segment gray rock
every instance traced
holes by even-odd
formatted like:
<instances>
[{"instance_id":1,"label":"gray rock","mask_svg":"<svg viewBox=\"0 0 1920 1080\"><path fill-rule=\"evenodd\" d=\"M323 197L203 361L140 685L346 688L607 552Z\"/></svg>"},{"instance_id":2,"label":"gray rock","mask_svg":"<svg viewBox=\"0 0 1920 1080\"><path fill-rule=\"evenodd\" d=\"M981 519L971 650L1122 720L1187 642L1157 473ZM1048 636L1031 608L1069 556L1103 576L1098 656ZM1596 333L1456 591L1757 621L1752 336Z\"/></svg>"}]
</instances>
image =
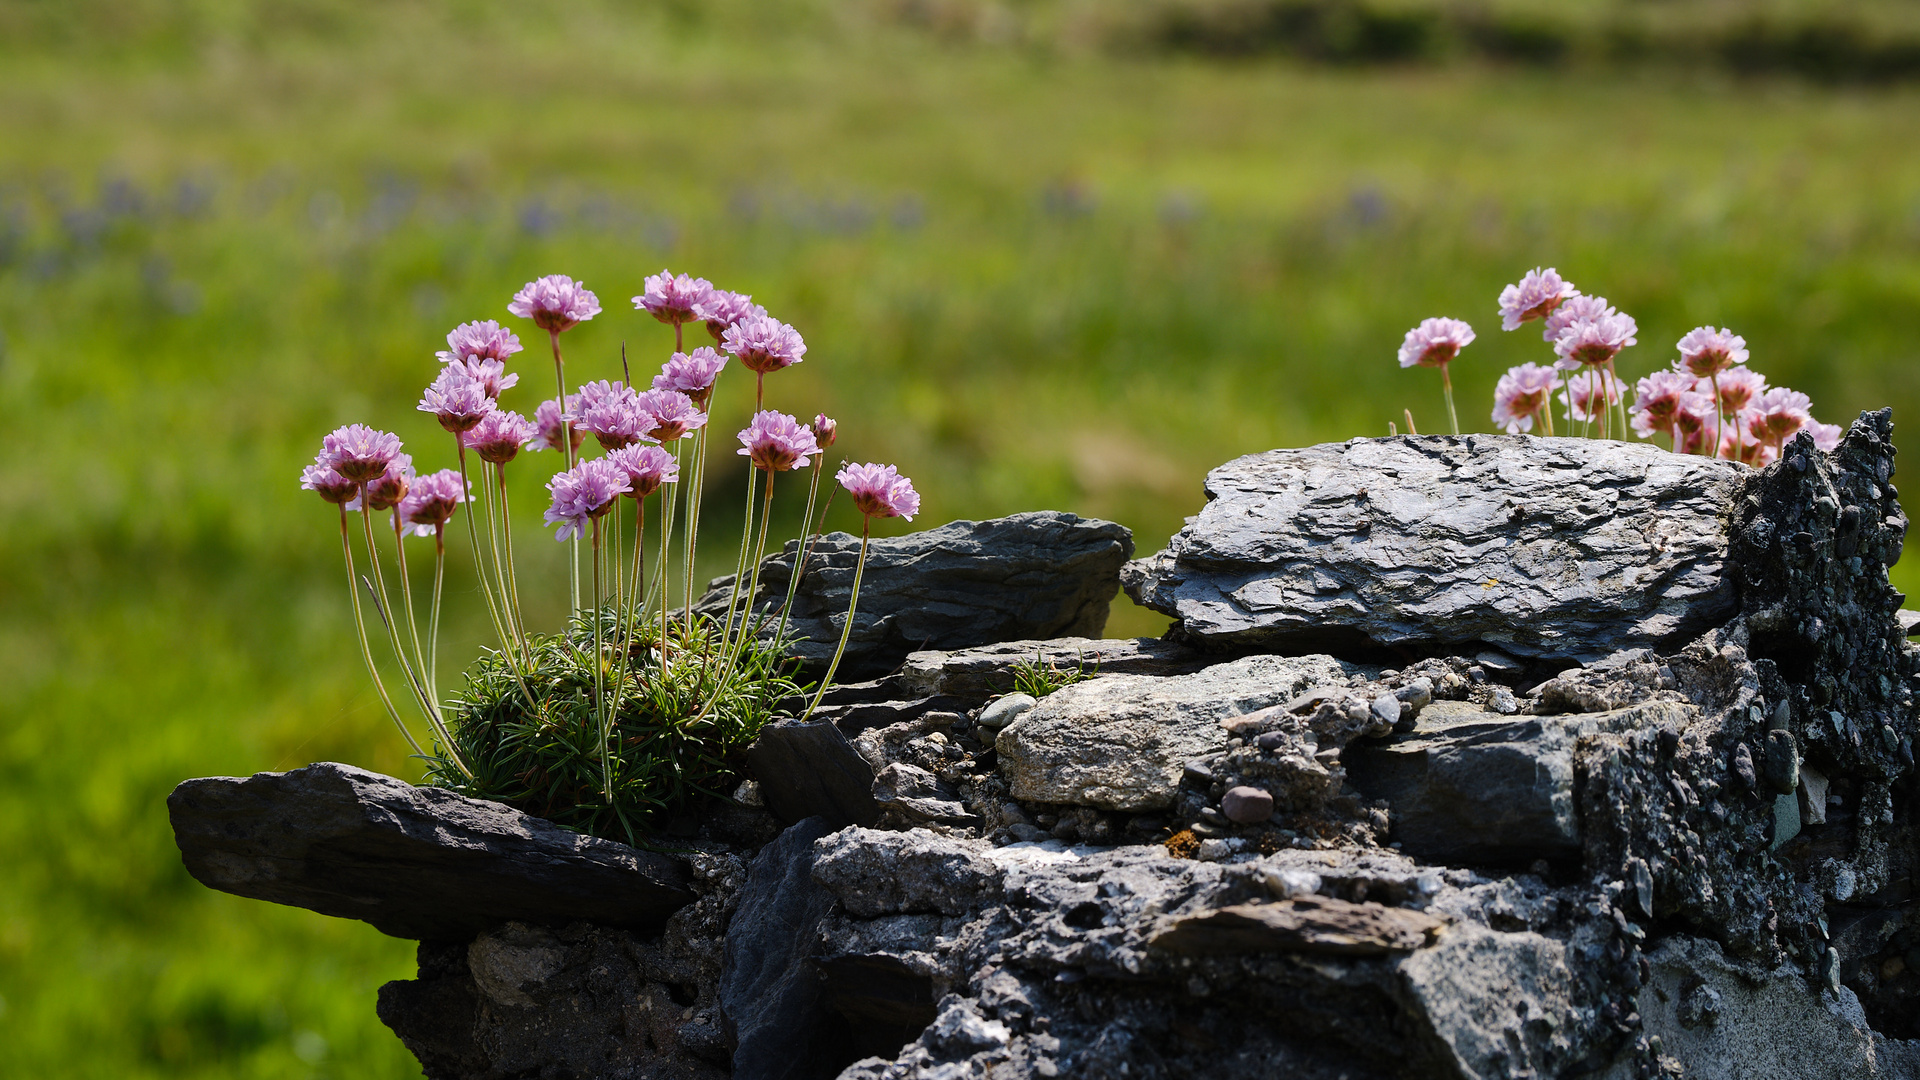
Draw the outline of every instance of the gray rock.
<instances>
[{"instance_id":1,"label":"gray rock","mask_svg":"<svg viewBox=\"0 0 1920 1080\"><path fill-rule=\"evenodd\" d=\"M994 743L1015 798L1137 812L1164 808L1171 803L1185 762L1226 746L1220 720L1285 703L1307 687L1344 678L1360 669L1325 656L1292 657L1254 656L1176 677L1108 676L1059 689L1002 731Z\"/></svg>"},{"instance_id":2,"label":"gray rock","mask_svg":"<svg viewBox=\"0 0 1920 1080\"><path fill-rule=\"evenodd\" d=\"M1249 786L1240 786L1229 789L1222 798L1221 809L1226 817L1237 824L1256 824L1269 820L1274 814L1274 800L1271 794L1263 789Z\"/></svg>"},{"instance_id":3,"label":"gray rock","mask_svg":"<svg viewBox=\"0 0 1920 1080\"><path fill-rule=\"evenodd\" d=\"M822 839L817 844L812 879L839 898L848 912L860 917L921 912L961 913L997 896L999 873L985 854L990 848L981 842L950 839L919 833L898 833L852 828Z\"/></svg>"},{"instance_id":4,"label":"gray rock","mask_svg":"<svg viewBox=\"0 0 1920 1080\"><path fill-rule=\"evenodd\" d=\"M1410 855L1442 862L1524 862L1537 858L1565 858L1579 854L1581 840L1575 790L1574 748L1579 739L1601 732L1632 732L1688 722L1698 711L1689 704L1651 702L1612 712L1512 718L1486 712L1466 702L1435 702L1424 711L1419 733L1349 746L1343 756L1350 783L1367 797L1390 803L1394 837Z\"/></svg>"},{"instance_id":5,"label":"gray rock","mask_svg":"<svg viewBox=\"0 0 1920 1080\"><path fill-rule=\"evenodd\" d=\"M984 728L996 730L1005 726L1020 715L1036 706L1039 700L1028 694L1015 693L1006 695L990 704L980 714L977 723Z\"/></svg>"},{"instance_id":6,"label":"gray rock","mask_svg":"<svg viewBox=\"0 0 1920 1080\"><path fill-rule=\"evenodd\" d=\"M876 802L883 811L892 810L899 812L910 822L948 822L959 823L978 822L978 817L966 808L955 793L931 772L908 763L894 762L881 769L875 777L873 793Z\"/></svg>"},{"instance_id":7,"label":"gray rock","mask_svg":"<svg viewBox=\"0 0 1920 1080\"><path fill-rule=\"evenodd\" d=\"M836 676L855 681L885 676L916 650L965 648L997 642L1062 637L1099 637L1118 586L1119 567L1134 553L1130 531L1116 524L1048 510L979 522L955 521L931 530L871 541L852 634ZM817 539L801 579L788 629L800 639L794 653L814 675L824 672L844 628L860 544L860 538L836 531ZM789 541L785 549L762 561L755 612L774 610L785 600L799 541ZM735 583L731 576L712 580L695 610L723 615Z\"/></svg>"},{"instance_id":8,"label":"gray rock","mask_svg":"<svg viewBox=\"0 0 1920 1080\"><path fill-rule=\"evenodd\" d=\"M493 802L473 799L435 788L417 788L390 777L335 763L320 763L290 772L194 779L180 784L168 798L169 817L188 872L209 888L367 922L388 935L425 940L464 940L506 921L552 924L584 919L612 927L653 928L694 899L684 861L580 834Z\"/></svg>"},{"instance_id":9,"label":"gray rock","mask_svg":"<svg viewBox=\"0 0 1920 1080\"><path fill-rule=\"evenodd\" d=\"M1197 955L1238 955L1268 952L1295 952L1340 955L1375 955L1413 951L1431 943L1445 924L1444 920L1418 912L1374 903L1356 903L1309 895L1267 903L1232 905L1177 920L1150 940L1152 947L1170 952Z\"/></svg>"},{"instance_id":10,"label":"gray rock","mask_svg":"<svg viewBox=\"0 0 1920 1080\"><path fill-rule=\"evenodd\" d=\"M834 1036L823 1009L819 976L811 964L819 926L835 903L832 895L812 881L815 842L832 831L823 819L809 818L790 827L756 856L750 868L727 938L718 995L726 1029L736 1045L731 1060L735 1080L798 1080L828 1073L836 1050L824 1042Z\"/></svg>"},{"instance_id":11,"label":"gray rock","mask_svg":"<svg viewBox=\"0 0 1920 1080\"><path fill-rule=\"evenodd\" d=\"M835 827L876 822L880 813L872 791L875 771L831 721L816 719L803 723L796 720L782 720L766 726L747 751L747 765L761 785L761 796L775 816L784 822L795 823L818 815Z\"/></svg>"},{"instance_id":12,"label":"gray rock","mask_svg":"<svg viewBox=\"0 0 1920 1080\"><path fill-rule=\"evenodd\" d=\"M1495 644L1510 655L1595 659L1623 648L1669 646L1685 641L1733 613L1735 596L1721 569L1727 546L1726 510L1744 469L1732 463L1679 456L1648 445L1525 436L1473 435L1376 438L1250 455L1221 466L1206 478L1207 504L1158 555L1128 565L1122 580L1137 603L1179 618L1186 633L1205 642L1302 650L1342 651L1354 644Z\"/></svg>"},{"instance_id":13,"label":"gray rock","mask_svg":"<svg viewBox=\"0 0 1920 1080\"><path fill-rule=\"evenodd\" d=\"M1014 690L1016 667L1033 665L1089 675L1175 675L1193 672L1219 660L1189 646L1162 638L1110 639L1064 637L1047 640L1013 641L954 651L927 650L910 654L896 677L909 688L909 695L945 695L978 701Z\"/></svg>"}]
</instances>

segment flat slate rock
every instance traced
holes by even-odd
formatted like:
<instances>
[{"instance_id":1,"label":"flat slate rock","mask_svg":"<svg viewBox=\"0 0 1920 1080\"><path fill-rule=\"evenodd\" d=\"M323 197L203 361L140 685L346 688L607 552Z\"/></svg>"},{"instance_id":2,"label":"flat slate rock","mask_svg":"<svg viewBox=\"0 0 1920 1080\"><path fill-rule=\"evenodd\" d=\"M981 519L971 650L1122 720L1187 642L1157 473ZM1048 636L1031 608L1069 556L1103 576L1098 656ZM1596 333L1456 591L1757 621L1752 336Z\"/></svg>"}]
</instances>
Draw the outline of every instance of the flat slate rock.
<instances>
[{"instance_id":1,"label":"flat slate rock","mask_svg":"<svg viewBox=\"0 0 1920 1080\"><path fill-rule=\"evenodd\" d=\"M1335 898L1309 896L1266 903L1234 905L1178 920L1151 940L1152 947L1168 952L1202 955L1229 955L1266 952L1301 952L1340 955L1376 955L1412 951L1429 944L1445 925L1444 920L1421 912L1374 903L1352 903Z\"/></svg>"},{"instance_id":2,"label":"flat slate rock","mask_svg":"<svg viewBox=\"0 0 1920 1080\"><path fill-rule=\"evenodd\" d=\"M292 772L192 779L181 783L167 799L170 818L187 870L204 885L234 894L365 921L392 937L457 941L509 921L554 924L582 920L623 928L652 929L694 899L689 868L679 859L576 833L509 807L335 763L318 763Z\"/></svg>"},{"instance_id":3,"label":"flat slate rock","mask_svg":"<svg viewBox=\"0 0 1920 1080\"><path fill-rule=\"evenodd\" d=\"M981 521L954 521L931 530L871 541L852 633L836 676L847 681L878 678L894 670L912 652L925 649L957 649L1012 640L1100 636L1119 585L1119 570L1134 553L1131 532L1119 524L1046 510ZM845 625L861 538L837 531L817 538L802 574L788 628L800 639L793 653L815 677L826 669ZM755 611L776 610L785 600L799 544L790 540L785 549L762 560ZM735 582L731 575L713 580L695 610L723 613Z\"/></svg>"},{"instance_id":4,"label":"flat slate rock","mask_svg":"<svg viewBox=\"0 0 1920 1080\"><path fill-rule=\"evenodd\" d=\"M1186 634L1205 643L1296 651L1342 651L1360 644L1427 646L1489 642L1516 656L1568 657L1586 661L1626 648L1670 647L1722 622L1735 612L1735 589L1723 571L1732 501L1748 469L1735 463L1678 455L1650 445L1584 439L1475 435L1371 438L1249 455L1216 468L1206 480L1207 505L1157 555L1128 564L1122 580L1137 603L1180 619Z\"/></svg>"}]
</instances>

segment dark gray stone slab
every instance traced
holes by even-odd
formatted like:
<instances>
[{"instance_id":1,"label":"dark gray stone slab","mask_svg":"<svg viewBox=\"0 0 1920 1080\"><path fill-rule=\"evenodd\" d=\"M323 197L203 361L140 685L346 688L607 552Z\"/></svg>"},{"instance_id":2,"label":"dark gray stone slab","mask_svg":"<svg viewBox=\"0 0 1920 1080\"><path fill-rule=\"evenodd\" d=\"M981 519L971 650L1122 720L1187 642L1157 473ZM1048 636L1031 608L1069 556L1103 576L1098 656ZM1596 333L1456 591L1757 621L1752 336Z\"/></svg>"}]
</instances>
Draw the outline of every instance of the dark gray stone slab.
<instances>
[{"instance_id":1,"label":"dark gray stone slab","mask_svg":"<svg viewBox=\"0 0 1920 1080\"><path fill-rule=\"evenodd\" d=\"M186 868L201 883L222 891L368 922L388 935L421 940L460 940L510 920L548 924L582 920L623 928L654 928L693 899L688 867L677 858L583 835L505 806L335 763L320 763L290 772L194 779L181 783L168 798L169 815Z\"/></svg>"},{"instance_id":2,"label":"dark gray stone slab","mask_svg":"<svg viewBox=\"0 0 1920 1080\"><path fill-rule=\"evenodd\" d=\"M1142 605L1179 618L1186 633L1204 642L1303 651L1347 651L1356 645L1495 644L1512 655L1595 659L1618 650L1681 643L1734 614L1734 589L1723 573L1731 499L1746 467L1640 445L1584 439L1475 435L1372 438L1250 455L1220 466L1206 478L1207 504L1158 555L1129 564L1123 576L1128 593Z\"/></svg>"},{"instance_id":3,"label":"dark gray stone slab","mask_svg":"<svg viewBox=\"0 0 1920 1080\"><path fill-rule=\"evenodd\" d=\"M852 681L878 678L893 670L912 652L925 649L957 649L1003 641L1074 636L1098 638L1119 585L1119 569L1134 552L1130 530L1116 524L1048 510L983 521L955 521L931 530L871 542L852 634L836 678ZM844 627L860 545L858 536L836 532L817 539L802 575L788 628L801 639L794 653L815 676L825 670ZM755 609L769 612L784 603L799 542L790 540L785 549L763 560ZM731 576L715 579L695 609L723 614L734 584Z\"/></svg>"},{"instance_id":4,"label":"dark gray stone slab","mask_svg":"<svg viewBox=\"0 0 1920 1080\"><path fill-rule=\"evenodd\" d=\"M734 1080L803 1080L834 1075L846 1062L832 1043L845 1037L822 1002L821 976L810 960L817 952L819 925L833 906L834 897L811 880L815 841L834 831L824 819L813 817L795 824L755 856L730 926L718 994L726 1024L736 1043L732 1063Z\"/></svg>"},{"instance_id":5,"label":"dark gray stone slab","mask_svg":"<svg viewBox=\"0 0 1920 1080\"><path fill-rule=\"evenodd\" d=\"M786 718L765 727L747 752L748 767L758 781L768 808L782 821L793 823L819 816L836 828L852 824L872 825L881 813L873 794L874 770L830 720L818 719L803 722Z\"/></svg>"},{"instance_id":6,"label":"dark gray stone slab","mask_svg":"<svg viewBox=\"0 0 1920 1080\"><path fill-rule=\"evenodd\" d=\"M962 650L913 652L895 678L921 694L948 695L975 703L1014 690L1018 667L1034 665L1087 676L1110 675L1184 675L1218 662L1219 658L1178 642L1155 638L1111 639L1069 637L1050 640L1009 641Z\"/></svg>"}]
</instances>

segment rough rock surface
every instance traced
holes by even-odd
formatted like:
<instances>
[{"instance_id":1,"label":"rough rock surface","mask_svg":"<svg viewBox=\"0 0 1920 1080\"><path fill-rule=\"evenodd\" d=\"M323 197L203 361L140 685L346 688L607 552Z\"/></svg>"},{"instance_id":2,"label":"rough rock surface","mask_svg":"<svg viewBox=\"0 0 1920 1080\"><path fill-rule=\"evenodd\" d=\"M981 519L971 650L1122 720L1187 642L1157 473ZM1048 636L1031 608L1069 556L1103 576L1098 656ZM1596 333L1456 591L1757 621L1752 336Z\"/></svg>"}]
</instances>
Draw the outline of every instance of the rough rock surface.
<instances>
[{"instance_id":1,"label":"rough rock surface","mask_svg":"<svg viewBox=\"0 0 1920 1080\"><path fill-rule=\"evenodd\" d=\"M583 920L621 928L655 928L694 898L685 861L578 834L500 804L420 787L346 765L323 763L290 772L194 779L180 784L168 799L169 815L186 867L201 883L223 891L366 921L389 935L425 940L460 940L509 920L552 924Z\"/></svg>"},{"instance_id":2,"label":"rough rock surface","mask_svg":"<svg viewBox=\"0 0 1920 1080\"><path fill-rule=\"evenodd\" d=\"M877 678L893 670L914 650L960 648L1021 639L1099 636L1118 588L1119 568L1134 554L1130 531L1114 523L1052 511L1025 513L980 522L956 521L924 532L871 541L853 628L838 674L848 679ZM794 653L816 674L828 664L845 624L861 538L832 532L816 540L801 578L788 629L800 638ZM794 541L762 562L755 611L776 610L785 600L799 544ZM713 580L695 609L723 612L735 581L730 576Z\"/></svg>"},{"instance_id":3,"label":"rough rock surface","mask_svg":"<svg viewBox=\"0 0 1920 1080\"><path fill-rule=\"evenodd\" d=\"M1723 572L1729 498L1744 470L1733 463L1677 455L1646 445L1525 436L1475 435L1372 438L1250 455L1217 468L1206 478L1207 505L1156 556L1128 565L1124 586L1138 603L1178 618L1185 633L1204 642L1305 651L1347 652L1356 642L1424 646L1493 642L1514 655L1594 659L1621 649L1678 645L1731 615L1735 596Z\"/></svg>"}]
</instances>

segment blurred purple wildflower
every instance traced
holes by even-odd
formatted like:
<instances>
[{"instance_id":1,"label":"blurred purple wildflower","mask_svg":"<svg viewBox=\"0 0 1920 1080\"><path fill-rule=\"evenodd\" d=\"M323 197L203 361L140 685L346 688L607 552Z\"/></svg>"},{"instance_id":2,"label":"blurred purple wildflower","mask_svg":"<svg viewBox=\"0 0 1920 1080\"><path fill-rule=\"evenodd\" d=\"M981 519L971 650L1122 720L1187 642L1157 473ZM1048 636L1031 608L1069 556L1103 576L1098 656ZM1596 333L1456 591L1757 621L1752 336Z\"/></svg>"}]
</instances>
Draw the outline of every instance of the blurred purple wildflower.
<instances>
[{"instance_id":1,"label":"blurred purple wildflower","mask_svg":"<svg viewBox=\"0 0 1920 1080\"><path fill-rule=\"evenodd\" d=\"M475 451L482 460L496 465L508 463L516 456L520 449L538 434L536 427L520 414L510 411L496 410L485 417L463 436L465 446Z\"/></svg>"},{"instance_id":2,"label":"blurred purple wildflower","mask_svg":"<svg viewBox=\"0 0 1920 1080\"><path fill-rule=\"evenodd\" d=\"M744 448L736 453L749 458L755 466L771 472L798 468L807 464L807 458L818 451L812 431L791 416L773 411L762 411L755 414L749 426L737 435Z\"/></svg>"},{"instance_id":3,"label":"blurred purple wildflower","mask_svg":"<svg viewBox=\"0 0 1920 1080\"><path fill-rule=\"evenodd\" d=\"M1497 382L1492 420L1510 434L1532 431L1536 416L1543 414L1549 405L1551 393L1562 385L1556 369L1529 363L1510 368Z\"/></svg>"},{"instance_id":4,"label":"blurred purple wildflower","mask_svg":"<svg viewBox=\"0 0 1920 1080\"><path fill-rule=\"evenodd\" d=\"M1810 398L1804 393L1784 388L1774 388L1763 393L1741 416L1747 434L1755 441L1778 448L1805 426L1813 423Z\"/></svg>"},{"instance_id":5,"label":"blurred purple wildflower","mask_svg":"<svg viewBox=\"0 0 1920 1080\"><path fill-rule=\"evenodd\" d=\"M728 359L711 347L703 346L694 349L691 353L675 352L662 368L662 372L652 380L652 389L676 391L688 395L699 408L706 409L717 379Z\"/></svg>"},{"instance_id":6,"label":"blurred purple wildflower","mask_svg":"<svg viewBox=\"0 0 1920 1080\"><path fill-rule=\"evenodd\" d=\"M649 276L644 280L644 294L631 298L635 308L646 310L661 322L676 325L696 319L696 308L713 293L713 285L705 279L692 278L685 274L675 275L669 270L663 269L659 274Z\"/></svg>"},{"instance_id":7,"label":"blurred purple wildflower","mask_svg":"<svg viewBox=\"0 0 1920 1080\"><path fill-rule=\"evenodd\" d=\"M1605 377L1604 372L1597 369L1587 369L1567 376L1564 383L1565 388L1559 396L1562 403L1567 409L1567 418L1572 421L1583 422L1600 418L1605 407L1618 402L1620 398L1620 382Z\"/></svg>"},{"instance_id":8,"label":"blurred purple wildflower","mask_svg":"<svg viewBox=\"0 0 1920 1080\"><path fill-rule=\"evenodd\" d=\"M1684 395L1694 392L1694 380L1689 376L1670 371L1657 371L1637 381L1635 402L1629 407L1632 429L1642 438L1651 438L1658 433L1673 435L1676 421Z\"/></svg>"},{"instance_id":9,"label":"blurred purple wildflower","mask_svg":"<svg viewBox=\"0 0 1920 1080\"><path fill-rule=\"evenodd\" d=\"M516 386L520 375L505 373L504 364L497 360L475 357L456 362L475 380L480 383L487 396L496 400L504 390Z\"/></svg>"},{"instance_id":10,"label":"blurred purple wildflower","mask_svg":"<svg viewBox=\"0 0 1920 1080\"><path fill-rule=\"evenodd\" d=\"M896 468L890 465L848 463L842 467L835 478L852 495L856 509L866 516L899 517L909 520L920 510L920 499L910 480L899 475Z\"/></svg>"},{"instance_id":11,"label":"blurred purple wildflower","mask_svg":"<svg viewBox=\"0 0 1920 1080\"><path fill-rule=\"evenodd\" d=\"M457 434L469 430L496 407L484 384L472 376L464 364L449 364L443 368L432 384L425 391L417 409L434 415L444 429Z\"/></svg>"},{"instance_id":12,"label":"blurred purple wildflower","mask_svg":"<svg viewBox=\"0 0 1920 1080\"><path fill-rule=\"evenodd\" d=\"M399 514L417 536L432 536L449 520L460 503L468 501L470 497L459 473L453 470L442 470L414 478L409 491L399 504Z\"/></svg>"},{"instance_id":13,"label":"blurred purple wildflower","mask_svg":"<svg viewBox=\"0 0 1920 1080\"><path fill-rule=\"evenodd\" d=\"M811 426L818 447L822 451L832 446L837 439L837 422L823 414L817 414Z\"/></svg>"},{"instance_id":14,"label":"blurred purple wildflower","mask_svg":"<svg viewBox=\"0 0 1920 1080\"><path fill-rule=\"evenodd\" d=\"M1581 295L1576 294L1555 307L1544 319L1543 340L1554 343L1572 323L1583 319L1596 319L1614 313L1614 309L1604 297Z\"/></svg>"},{"instance_id":15,"label":"blurred purple wildflower","mask_svg":"<svg viewBox=\"0 0 1920 1080\"><path fill-rule=\"evenodd\" d=\"M1631 317L1622 313L1613 312L1594 318L1581 318L1568 325L1555 342L1555 352L1561 358L1555 365L1564 370L1577 370L1583 366L1591 368L1605 367L1623 348L1636 344L1637 325Z\"/></svg>"},{"instance_id":16,"label":"blurred purple wildflower","mask_svg":"<svg viewBox=\"0 0 1920 1080\"><path fill-rule=\"evenodd\" d=\"M706 413L700 410L689 395L675 390L652 389L638 395L638 407L644 418L643 429L647 436L662 443L669 442L705 425L708 418Z\"/></svg>"},{"instance_id":17,"label":"blurred purple wildflower","mask_svg":"<svg viewBox=\"0 0 1920 1080\"><path fill-rule=\"evenodd\" d=\"M491 360L503 362L523 348L516 334L492 320L462 323L447 335L449 350L436 354L443 363L476 360Z\"/></svg>"},{"instance_id":18,"label":"blurred purple wildflower","mask_svg":"<svg viewBox=\"0 0 1920 1080\"><path fill-rule=\"evenodd\" d=\"M1523 277L1520 282L1506 286L1499 296L1499 306L1503 330L1511 331L1536 318L1547 318L1564 300L1579 295L1578 289L1560 277L1554 268L1536 268Z\"/></svg>"},{"instance_id":19,"label":"blurred purple wildflower","mask_svg":"<svg viewBox=\"0 0 1920 1080\"><path fill-rule=\"evenodd\" d=\"M650 438L646 434L651 419L640 405L639 395L622 383L599 380L582 386L577 397L578 406L571 419L576 429L584 428L591 431L605 450L616 450Z\"/></svg>"},{"instance_id":20,"label":"blurred purple wildflower","mask_svg":"<svg viewBox=\"0 0 1920 1080\"><path fill-rule=\"evenodd\" d=\"M1735 416L1752 405L1755 400L1768 389L1764 375L1748 367L1740 366L1721 371L1716 377L1699 379L1692 388L1712 399L1716 380L1718 385L1719 411L1724 415Z\"/></svg>"},{"instance_id":21,"label":"blurred purple wildflower","mask_svg":"<svg viewBox=\"0 0 1920 1080\"><path fill-rule=\"evenodd\" d=\"M345 479L356 482L366 482L382 475L401 449L402 443L396 435L358 424L342 426L323 438L323 448L315 461L332 468Z\"/></svg>"},{"instance_id":22,"label":"blurred purple wildflower","mask_svg":"<svg viewBox=\"0 0 1920 1080\"><path fill-rule=\"evenodd\" d=\"M555 333L562 332L597 315L602 310L596 297L581 284L564 275L547 275L529 283L516 293L508 308L511 314L533 320L537 327Z\"/></svg>"},{"instance_id":23,"label":"blurred purple wildflower","mask_svg":"<svg viewBox=\"0 0 1920 1080\"><path fill-rule=\"evenodd\" d=\"M1398 354L1400 365L1404 368L1415 366L1442 367L1454 359L1462 348L1474 340L1475 335L1470 325L1463 321L1449 318L1428 318L1407 333Z\"/></svg>"},{"instance_id":24,"label":"blurred purple wildflower","mask_svg":"<svg viewBox=\"0 0 1920 1080\"><path fill-rule=\"evenodd\" d=\"M406 495L414 477L411 456L403 453L395 456L383 474L365 483L365 493L368 506L375 512L394 508ZM348 504L349 509L359 509L356 504Z\"/></svg>"},{"instance_id":25,"label":"blurred purple wildflower","mask_svg":"<svg viewBox=\"0 0 1920 1080\"><path fill-rule=\"evenodd\" d=\"M658 446L648 445L634 445L609 453L605 460L624 470L630 482L629 495L637 501L651 494L664 483L676 483L679 479L679 465L668 451Z\"/></svg>"},{"instance_id":26,"label":"blurred purple wildflower","mask_svg":"<svg viewBox=\"0 0 1920 1080\"><path fill-rule=\"evenodd\" d=\"M564 541L582 533L589 521L608 513L618 496L629 491L630 483L627 471L605 459L581 461L573 468L555 475L547 485L553 499L544 516L547 525L561 524L556 539Z\"/></svg>"},{"instance_id":27,"label":"blurred purple wildflower","mask_svg":"<svg viewBox=\"0 0 1920 1080\"><path fill-rule=\"evenodd\" d=\"M303 469L301 476L301 488L317 492L325 501L335 504L344 504L356 497L359 488L359 484L342 476L331 465L317 462Z\"/></svg>"},{"instance_id":28,"label":"blurred purple wildflower","mask_svg":"<svg viewBox=\"0 0 1920 1080\"><path fill-rule=\"evenodd\" d=\"M736 293L716 289L693 307L694 317L704 322L707 329L716 342L722 341L726 331L739 322L749 317L764 317L768 314L765 308L752 302L750 295Z\"/></svg>"},{"instance_id":29,"label":"blurred purple wildflower","mask_svg":"<svg viewBox=\"0 0 1920 1080\"><path fill-rule=\"evenodd\" d=\"M1676 371L1686 372L1696 378L1710 378L1737 365L1744 365L1750 357L1743 337L1734 334L1728 329L1716 329L1710 326L1701 326L1687 333L1676 345L1681 355L1674 365Z\"/></svg>"},{"instance_id":30,"label":"blurred purple wildflower","mask_svg":"<svg viewBox=\"0 0 1920 1080\"><path fill-rule=\"evenodd\" d=\"M748 316L724 332L722 347L740 360L743 365L762 375L799 363L807 349L801 336L793 327L766 316Z\"/></svg>"},{"instance_id":31,"label":"blurred purple wildflower","mask_svg":"<svg viewBox=\"0 0 1920 1080\"><path fill-rule=\"evenodd\" d=\"M527 449L534 451L559 448L565 439L567 414L579 409L578 395L567 395L564 410L558 400L549 399L536 407L533 422L538 435L528 443ZM571 432L571 450L577 451L584 439L585 429L575 426Z\"/></svg>"}]
</instances>

